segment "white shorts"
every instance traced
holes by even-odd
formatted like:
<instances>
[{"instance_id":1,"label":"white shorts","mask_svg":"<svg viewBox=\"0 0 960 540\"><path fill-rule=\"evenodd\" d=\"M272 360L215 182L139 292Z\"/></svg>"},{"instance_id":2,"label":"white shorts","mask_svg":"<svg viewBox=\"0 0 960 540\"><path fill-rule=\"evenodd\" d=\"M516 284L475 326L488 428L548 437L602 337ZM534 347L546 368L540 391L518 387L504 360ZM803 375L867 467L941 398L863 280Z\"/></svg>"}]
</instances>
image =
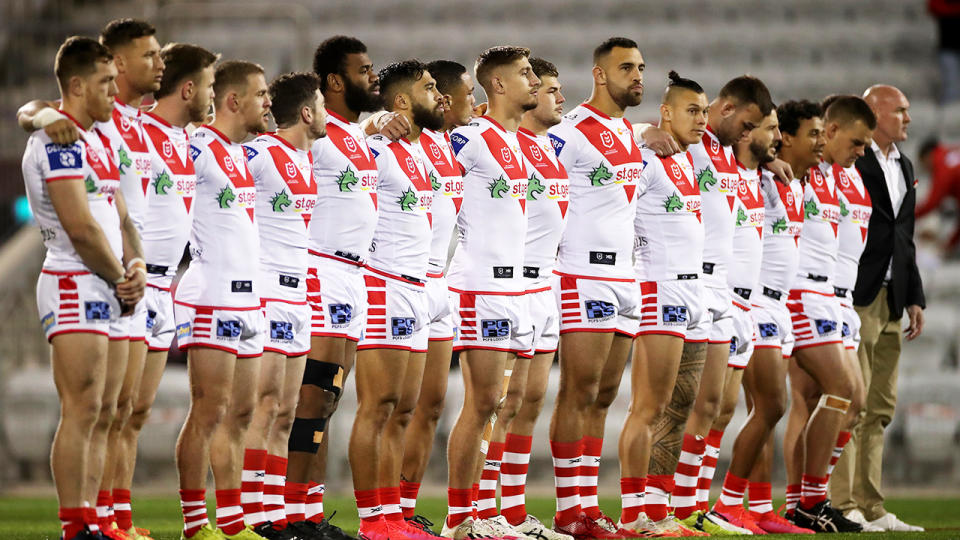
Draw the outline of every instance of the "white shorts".
<instances>
[{"instance_id":1,"label":"white shorts","mask_svg":"<svg viewBox=\"0 0 960 540\"><path fill-rule=\"evenodd\" d=\"M310 324L312 309L306 302L296 302L277 299L270 299L261 301L265 327L265 336L264 351L275 352L286 356L293 357L304 355L310 351Z\"/></svg>"},{"instance_id":2,"label":"white shorts","mask_svg":"<svg viewBox=\"0 0 960 540\"><path fill-rule=\"evenodd\" d=\"M311 336L344 338L354 341L359 341L365 325L367 293L363 278L363 268L321 256L311 255L308 271L307 284L307 300L312 309Z\"/></svg>"},{"instance_id":3,"label":"white shorts","mask_svg":"<svg viewBox=\"0 0 960 540\"><path fill-rule=\"evenodd\" d=\"M795 340L794 351L806 348L831 344L842 344L842 317L839 301L832 292L822 292L811 289L795 289L790 292L787 307L791 314L791 319Z\"/></svg>"},{"instance_id":4,"label":"white shorts","mask_svg":"<svg viewBox=\"0 0 960 540\"><path fill-rule=\"evenodd\" d=\"M36 298L41 325L48 341L57 335L71 332L94 333L108 336L112 322L119 317L120 305L109 284L101 278L88 272L59 272L42 270L37 283Z\"/></svg>"},{"instance_id":5,"label":"white shorts","mask_svg":"<svg viewBox=\"0 0 960 540\"><path fill-rule=\"evenodd\" d=\"M428 306L428 313L427 320L429 327L429 341L450 341L455 339L456 329L454 325L454 312L445 276L433 277L427 276L426 291Z\"/></svg>"},{"instance_id":6,"label":"white shorts","mask_svg":"<svg viewBox=\"0 0 960 540\"><path fill-rule=\"evenodd\" d=\"M735 305L732 311L732 318L733 335L730 342L730 354L728 360L728 367L739 369L746 369L754 349L755 330L756 326L751 310L745 310Z\"/></svg>"},{"instance_id":7,"label":"white shorts","mask_svg":"<svg viewBox=\"0 0 960 540\"><path fill-rule=\"evenodd\" d=\"M526 355L532 347L533 332L529 310L527 294L511 295L462 292L455 289L450 289L451 300L454 304L454 322L458 330L454 346L455 351L477 349L511 352Z\"/></svg>"},{"instance_id":8,"label":"white shorts","mask_svg":"<svg viewBox=\"0 0 960 540\"><path fill-rule=\"evenodd\" d=\"M710 323L703 302L703 284L698 280L665 280L660 282L652 281L640 282L641 304L642 302L639 335L670 335L686 340L688 335L703 325Z\"/></svg>"},{"instance_id":9,"label":"white shorts","mask_svg":"<svg viewBox=\"0 0 960 540\"><path fill-rule=\"evenodd\" d=\"M841 334L845 349L857 351L861 340L860 330L861 326L860 318L855 309L850 304L846 303L841 299L840 305L842 325Z\"/></svg>"},{"instance_id":10,"label":"white shorts","mask_svg":"<svg viewBox=\"0 0 960 540\"><path fill-rule=\"evenodd\" d=\"M527 294L531 322L533 331L531 351L523 356L530 357L536 354L554 353L558 348L559 336L559 320L560 316L555 293L550 286L545 287L537 287Z\"/></svg>"},{"instance_id":11,"label":"white shorts","mask_svg":"<svg viewBox=\"0 0 960 540\"><path fill-rule=\"evenodd\" d=\"M176 327L172 295L168 290L147 286L142 303L145 305L146 313L145 325L147 346L149 351L168 351L172 342Z\"/></svg>"},{"instance_id":12,"label":"white shorts","mask_svg":"<svg viewBox=\"0 0 960 540\"><path fill-rule=\"evenodd\" d=\"M239 358L259 357L264 349L264 324L263 313L259 307L241 308L202 306L195 306L175 300L174 305L175 318L177 323L176 334L178 345L181 350L196 346L212 348L234 353Z\"/></svg>"},{"instance_id":13,"label":"white shorts","mask_svg":"<svg viewBox=\"0 0 960 540\"><path fill-rule=\"evenodd\" d=\"M782 295L780 300L763 294L754 294L751 299L752 305L751 313L756 324L754 345L755 349L768 348L779 349L783 357L788 357L792 354L794 339L790 311L786 308L787 295Z\"/></svg>"},{"instance_id":14,"label":"white shorts","mask_svg":"<svg viewBox=\"0 0 960 540\"><path fill-rule=\"evenodd\" d=\"M571 332L615 332L632 337L636 336L639 330L640 308L640 292L634 279L608 279L560 274L555 272L551 284L560 307L560 334Z\"/></svg>"},{"instance_id":15,"label":"white shorts","mask_svg":"<svg viewBox=\"0 0 960 540\"><path fill-rule=\"evenodd\" d=\"M367 294L367 307L366 326L358 345L357 350L374 349L398 349L413 352L427 352L429 329L427 322L428 302L425 284L417 285L382 275L373 271L367 271L363 276Z\"/></svg>"},{"instance_id":16,"label":"white shorts","mask_svg":"<svg viewBox=\"0 0 960 540\"><path fill-rule=\"evenodd\" d=\"M705 284L702 289L704 293L704 304L706 308L705 323L688 333L687 340L693 342L706 341L710 344L726 344L730 342L733 335L733 329L732 312L733 306L730 296L730 291L726 288L712 287Z\"/></svg>"},{"instance_id":17,"label":"white shorts","mask_svg":"<svg viewBox=\"0 0 960 540\"><path fill-rule=\"evenodd\" d=\"M135 307L133 313L119 319L128 319L128 324L126 330L126 337L131 341L145 341L146 331L146 320L147 314L145 298L142 298ZM113 338L113 333L110 337Z\"/></svg>"}]
</instances>

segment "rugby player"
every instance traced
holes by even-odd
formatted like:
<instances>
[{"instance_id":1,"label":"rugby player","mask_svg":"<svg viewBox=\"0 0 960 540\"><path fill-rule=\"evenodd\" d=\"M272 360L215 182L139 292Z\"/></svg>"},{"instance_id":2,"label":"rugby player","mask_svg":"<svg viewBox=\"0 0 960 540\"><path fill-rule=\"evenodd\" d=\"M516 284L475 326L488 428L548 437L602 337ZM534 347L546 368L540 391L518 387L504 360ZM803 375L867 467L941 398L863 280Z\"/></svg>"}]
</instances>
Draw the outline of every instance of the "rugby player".
<instances>
[{"instance_id":1,"label":"rugby player","mask_svg":"<svg viewBox=\"0 0 960 540\"><path fill-rule=\"evenodd\" d=\"M261 66L243 61L226 61L217 66L214 79L215 121L194 131L189 148L197 174L195 212L190 239L191 263L178 285L174 297L176 333L181 349L187 349L191 391L191 406L177 442L176 458L180 477L180 494L185 524L182 537L204 540L222 535L232 539L253 540L261 537L245 526L241 504L241 478L244 439L256 402L260 357L263 351L264 325L257 282L259 270L259 240L255 216L256 189L241 142L250 135L266 131L270 100ZM208 523L205 502L205 488L208 465L213 469L217 503L216 521L219 533Z\"/></svg>"}]
</instances>

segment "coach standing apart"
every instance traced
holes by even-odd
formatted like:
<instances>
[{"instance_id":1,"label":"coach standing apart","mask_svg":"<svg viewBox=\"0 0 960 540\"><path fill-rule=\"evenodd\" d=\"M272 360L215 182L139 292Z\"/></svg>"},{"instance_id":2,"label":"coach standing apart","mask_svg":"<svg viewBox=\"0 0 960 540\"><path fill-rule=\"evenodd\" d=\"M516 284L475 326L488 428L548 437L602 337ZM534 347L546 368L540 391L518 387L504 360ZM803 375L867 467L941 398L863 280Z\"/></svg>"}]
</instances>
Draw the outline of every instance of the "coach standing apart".
<instances>
[{"instance_id":1,"label":"coach standing apart","mask_svg":"<svg viewBox=\"0 0 960 540\"><path fill-rule=\"evenodd\" d=\"M925 300L916 260L916 251L913 236L916 195L914 169L910 160L895 146L907 138L909 102L901 91L892 86L878 85L869 88L863 96L878 118L871 147L855 162L873 203L866 246L860 260L859 272L853 296L856 311L861 320L861 342L858 352L867 394L860 423L837 466L831 482L831 497L836 508L844 512L847 518L886 530L903 531L920 531L924 529L906 524L884 509L881 483L884 431L893 418L896 401L898 363L903 335L908 341L916 338L923 329ZM909 326L901 333L904 307L909 319Z\"/></svg>"}]
</instances>

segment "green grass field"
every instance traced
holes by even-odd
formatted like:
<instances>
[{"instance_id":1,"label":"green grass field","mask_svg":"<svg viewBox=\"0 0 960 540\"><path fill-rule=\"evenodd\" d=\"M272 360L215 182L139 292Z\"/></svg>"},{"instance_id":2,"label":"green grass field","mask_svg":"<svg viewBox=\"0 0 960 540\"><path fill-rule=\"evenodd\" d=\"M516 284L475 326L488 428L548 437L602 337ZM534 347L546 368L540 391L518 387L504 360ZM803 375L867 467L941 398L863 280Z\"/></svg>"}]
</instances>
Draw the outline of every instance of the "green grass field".
<instances>
[{"instance_id":1,"label":"green grass field","mask_svg":"<svg viewBox=\"0 0 960 540\"><path fill-rule=\"evenodd\" d=\"M913 498L888 500L887 508L906 521L926 527L929 531L922 533L872 533L864 537L873 540L900 538L933 539L960 539L960 499ZM57 502L51 498L28 498L0 497L0 540L20 540L57 539L60 526L56 520ZM155 540L175 540L179 538L182 523L178 501L172 497L159 498L137 498L134 502L134 515L138 526L149 528ZM328 516L335 511L334 523L346 530L356 533L358 520L352 498L329 497L324 506ZM439 524L446 512L445 500L438 498L421 498L418 511ZM528 510L548 524L554 510L553 498L531 497L528 502ZM619 499L601 498L601 508L615 519L619 514ZM844 540L862 535L831 535L834 540ZM796 538L793 536L779 535L771 538ZM215 515L211 501L210 516Z\"/></svg>"}]
</instances>

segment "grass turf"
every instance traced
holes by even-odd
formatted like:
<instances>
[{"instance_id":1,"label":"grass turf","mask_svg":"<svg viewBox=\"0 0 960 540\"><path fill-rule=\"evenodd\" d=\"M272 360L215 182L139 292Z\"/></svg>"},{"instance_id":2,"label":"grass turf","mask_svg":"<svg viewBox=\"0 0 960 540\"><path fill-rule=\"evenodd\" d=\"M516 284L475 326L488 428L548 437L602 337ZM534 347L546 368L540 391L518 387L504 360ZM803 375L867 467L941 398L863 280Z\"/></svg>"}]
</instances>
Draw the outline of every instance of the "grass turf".
<instances>
[{"instance_id":1,"label":"grass turf","mask_svg":"<svg viewBox=\"0 0 960 540\"><path fill-rule=\"evenodd\" d=\"M872 533L864 537L854 534L830 535L830 540L846 540L860 537L872 540L900 538L933 539L960 539L960 513L956 513L960 499L936 498L900 499L887 500L887 508L906 522L927 527L927 533ZM28 498L0 496L0 540L22 540L57 539L59 534L59 525L56 519L57 505L54 498ZM179 540L182 523L178 500L170 497L142 497L134 500L134 516L138 526L150 529L155 540ZM338 512L331 522L354 534L359 522L352 499L344 497L328 497L324 504L328 518L334 511ZM438 529L446 511L446 500L434 497L422 497L417 510L436 523ZM554 509L554 499L545 497L529 497L527 505L528 511L549 525ZM601 497L601 508L615 519L619 514L619 499ZM809 538L804 536L777 535L770 538ZM213 504L210 500L210 516L214 515Z\"/></svg>"}]
</instances>

